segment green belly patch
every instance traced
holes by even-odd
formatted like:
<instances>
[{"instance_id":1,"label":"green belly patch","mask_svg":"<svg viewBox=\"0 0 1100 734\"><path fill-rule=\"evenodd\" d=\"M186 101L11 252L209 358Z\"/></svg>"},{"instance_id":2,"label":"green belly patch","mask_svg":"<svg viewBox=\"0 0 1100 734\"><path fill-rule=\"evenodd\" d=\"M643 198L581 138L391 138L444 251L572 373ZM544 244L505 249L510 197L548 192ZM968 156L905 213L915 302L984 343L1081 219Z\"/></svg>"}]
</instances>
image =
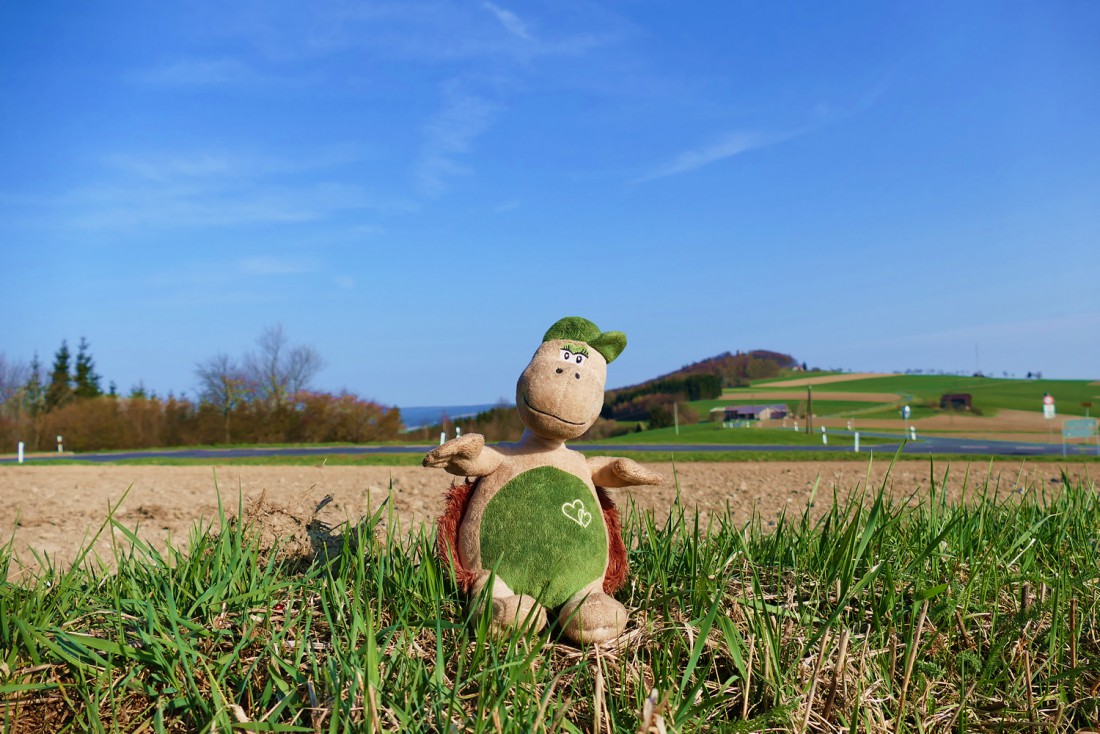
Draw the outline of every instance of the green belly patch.
<instances>
[{"instance_id":1,"label":"green belly patch","mask_svg":"<svg viewBox=\"0 0 1100 734\"><path fill-rule=\"evenodd\" d=\"M526 471L507 482L489 502L483 514L480 535L481 564L484 568L495 572L514 592L531 596L547 607L557 607L604 573L607 560L607 537L600 507L592 492L581 479L558 468L546 466Z\"/></svg>"}]
</instances>

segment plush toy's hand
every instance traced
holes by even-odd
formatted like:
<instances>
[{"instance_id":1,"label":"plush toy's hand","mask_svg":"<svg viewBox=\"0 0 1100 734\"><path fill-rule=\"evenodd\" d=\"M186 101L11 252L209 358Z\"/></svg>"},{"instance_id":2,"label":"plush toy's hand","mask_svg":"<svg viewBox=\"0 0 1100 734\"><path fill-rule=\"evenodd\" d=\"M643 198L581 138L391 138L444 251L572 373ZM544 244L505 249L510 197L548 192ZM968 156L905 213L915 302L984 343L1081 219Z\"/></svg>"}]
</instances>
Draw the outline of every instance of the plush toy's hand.
<instances>
[{"instance_id":1,"label":"plush toy's hand","mask_svg":"<svg viewBox=\"0 0 1100 734\"><path fill-rule=\"evenodd\" d=\"M422 461L425 467L445 467L451 463L474 459L480 454L484 447L484 437L479 434L469 434L450 440L429 452Z\"/></svg>"},{"instance_id":2,"label":"plush toy's hand","mask_svg":"<svg viewBox=\"0 0 1100 734\"><path fill-rule=\"evenodd\" d=\"M660 485L664 480L663 476L646 468L629 458L593 457L587 460L592 471L593 481L597 486L608 488L615 488L639 485Z\"/></svg>"},{"instance_id":3,"label":"plush toy's hand","mask_svg":"<svg viewBox=\"0 0 1100 734\"><path fill-rule=\"evenodd\" d=\"M483 435L478 434L469 434L450 440L428 453L423 460L423 467L442 467L449 473L459 476L484 476L492 472L500 463L502 456L492 448L486 448Z\"/></svg>"}]
</instances>

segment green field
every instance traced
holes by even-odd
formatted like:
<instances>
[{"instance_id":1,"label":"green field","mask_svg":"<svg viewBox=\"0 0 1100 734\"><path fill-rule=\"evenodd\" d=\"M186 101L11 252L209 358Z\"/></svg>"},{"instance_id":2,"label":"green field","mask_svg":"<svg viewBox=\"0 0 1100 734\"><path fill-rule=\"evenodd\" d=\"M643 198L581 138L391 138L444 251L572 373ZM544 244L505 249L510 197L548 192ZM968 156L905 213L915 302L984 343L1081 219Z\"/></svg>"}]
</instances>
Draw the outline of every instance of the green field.
<instances>
[{"instance_id":1,"label":"green field","mask_svg":"<svg viewBox=\"0 0 1100 734\"><path fill-rule=\"evenodd\" d=\"M813 402L813 411L816 417L859 418L900 418L899 408L893 403L878 403L862 401L819 400L815 398ZM696 410L701 420L708 420L712 408L739 405L785 404L793 415L802 413L805 409L805 400L768 400L766 392L756 392L756 399L718 399L693 401L686 404ZM919 406L911 406L913 419L935 415L937 411Z\"/></svg>"},{"instance_id":2,"label":"green field","mask_svg":"<svg viewBox=\"0 0 1100 734\"><path fill-rule=\"evenodd\" d=\"M820 433L809 435L789 429L751 428L724 428L721 423L710 422L680 426L678 435L673 427L656 429L633 433L600 440L598 444L689 444L772 445L821 445ZM829 445L850 446L854 443L851 437L829 434ZM579 450L584 450L584 443L571 444ZM872 445L863 440L864 445Z\"/></svg>"},{"instance_id":3,"label":"green field","mask_svg":"<svg viewBox=\"0 0 1100 734\"><path fill-rule=\"evenodd\" d=\"M864 408L840 414L831 417L847 417L879 420L902 419L900 409L894 404L885 405L881 404L863 403ZM910 420L917 420L942 414L942 411L914 404L910 404L911 411ZM814 400L815 410L816 411L817 400Z\"/></svg>"},{"instance_id":4,"label":"green field","mask_svg":"<svg viewBox=\"0 0 1100 734\"><path fill-rule=\"evenodd\" d=\"M1083 415L1082 402L1094 402L1091 415L1097 415L1100 410L1100 386L1089 380L1032 380L933 375L894 375L876 378L869 378L819 385L814 388L814 393L841 392L881 392L912 396L915 401L938 403L940 396L945 393L970 393L973 397L973 405L988 415L999 409L1009 409L1041 412L1043 393L1050 393L1055 399L1058 412L1073 415ZM781 383L754 383L752 390L759 389L762 395L769 389L806 389L802 388L783 388ZM744 393L744 389L739 389L736 394Z\"/></svg>"},{"instance_id":5,"label":"green field","mask_svg":"<svg viewBox=\"0 0 1100 734\"><path fill-rule=\"evenodd\" d=\"M1091 483L1060 487L1022 487L1008 498L994 499L989 487L971 487L969 502L955 506L936 493L905 503L873 489L839 505L819 496L825 514L755 519L743 525L719 516L702 527L678 504L664 521L623 508L632 578L618 596L633 615L620 646L578 648L558 641L554 633L490 635L485 616L469 615L448 569L435 560L431 531L405 535L383 511L330 539L333 550L307 565L282 563L241 526L195 527L186 553L174 546L163 552L134 538L121 523L105 526L133 542L116 542L112 571L89 560L67 571L53 568L0 583L0 732L502 732L748 732L1080 731L1093 729L1100 718L1100 583L1095 566L1100 523L1100 497ZM0 548L0 574L13 571L10 546Z\"/></svg>"}]
</instances>

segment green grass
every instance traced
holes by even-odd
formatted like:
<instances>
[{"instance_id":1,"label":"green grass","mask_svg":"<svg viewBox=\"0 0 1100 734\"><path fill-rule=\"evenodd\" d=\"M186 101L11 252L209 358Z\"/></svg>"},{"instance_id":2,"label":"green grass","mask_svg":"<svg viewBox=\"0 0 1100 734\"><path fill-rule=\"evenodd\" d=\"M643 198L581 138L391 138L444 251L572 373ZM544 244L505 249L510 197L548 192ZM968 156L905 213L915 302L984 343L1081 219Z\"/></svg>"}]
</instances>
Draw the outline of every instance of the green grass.
<instances>
[{"instance_id":1,"label":"green grass","mask_svg":"<svg viewBox=\"0 0 1100 734\"><path fill-rule=\"evenodd\" d=\"M604 439L596 443L605 444L693 444L770 445L821 445L821 438L818 431L811 435L791 429L747 428L724 428L720 422L703 423L680 426L678 436L674 427L655 429ZM851 446L854 441L851 437L832 434L829 438L830 445ZM583 444L577 443L576 448L583 450ZM866 438L860 443L867 443Z\"/></svg>"},{"instance_id":2,"label":"green grass","mask_svg":"<svg viewBox=\"0 0 1100 734\"><path fill-rule=\"evenodd\" d=\"M833 417L846 418L850 417L885 418L900 418L900 412L894 403L880 403L860 401L821 400L813 399L813 412L818 417ZM766 393L760 391L754 399L720 399L693 401L686 404L696 410L701 419L706 419L712 408L739 405L760 405L781 404L786 405L792 414L802 413L805 408L805 400L769 400ZM911 406L913 419L937 415L936 411L916 406Z\"/></svg>"},{"instance_id":3,"label":"green grass","mask_svg":"<svg viewBox=\"0 0 1100 734\"><path fill-rule=\"evenodd\" d=\"M938 375L893 375L877 378L868 378L815 386L814 392L882 392L911 395L917 400L937 402L943 393L971 393L974 406L986 412L1007 409L1041 412L1043 393L1050 393L1055 399L1059 413L1083 415L1082 402L1094 402L1090 415L1100 414L1100 385L1090 384L1091 380L1034 380ZM780 383L754 383L753 389L760 389L762 394L768 389L784 389Z\"/></svg>"},{"instance_id":4,"label":"green grass","mask_svg":"<svg viewBox=\"0 0 1100 734\"><path fill-rule=\"evenodd\" d=\"M864 409L847 412L836 417L851 417L856 419L881 420L898 420L900 429L902 420L900 409L893 405L886 406L869 404L864 403ZM910 404L911 411L910 420L917 420L943 414L941 410L928 408L918 405Z\"/></svg>"},{"instance_id":5,"label":"green grass","mask_svg":"<svg viewBox=\"0 0 1100 734\"><path fill-rule=\"evenodd\" d=\"M383 511L345 532L353 541L327 560L293 570L260 553L250 535L234 526L218 534L196 527L189 555L172 548L162 554L132 537L133 547L116 546L113 574L89 560L65 572L48 566L36 577L0 584L0 732L353 731L588 732L602 719L605 731L636 732L659 722L670 731L1071 731L1092 728L1100 713L1099 581L1096 571L1100 502L1094 485L1068 484L1055 493L1032 487L998 498L989 487L971 487L969 503L950 506L937 490L908 504L869 487L814 519L808 514L739 525L719 516L703 528L678 504L665 520L627 510L624 525L633 577L619 597L632 611L632 621L618 647L576 649L551 634L490 637L484 617L469 619L447 571L434 560L431 535L421 529L407 537ZM0 572L9 572L10 548L0 550Z\"/></svg>"}]
</instances>

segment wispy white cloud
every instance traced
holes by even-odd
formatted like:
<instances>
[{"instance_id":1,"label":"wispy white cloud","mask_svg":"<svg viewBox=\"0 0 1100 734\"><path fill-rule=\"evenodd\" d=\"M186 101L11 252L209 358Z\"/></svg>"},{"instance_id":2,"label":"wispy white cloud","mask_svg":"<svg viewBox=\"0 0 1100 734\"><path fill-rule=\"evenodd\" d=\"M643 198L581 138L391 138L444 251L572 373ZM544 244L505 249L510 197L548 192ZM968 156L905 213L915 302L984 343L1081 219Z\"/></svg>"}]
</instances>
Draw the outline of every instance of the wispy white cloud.
<instances>
[{"instance_id":1,"label":"wispy white cloud","mask_svg":"<svg viewBox=\"0 0 1100 734\"><path fill-rule=\"evenodd\" d=\"M658 166L649 172L633 180L632 183L641 183L689 172L738 155L785 141L802 134L807 131L801 131L794 133L775 135L766 135L757 133L737 132L728 134L717 141L702 147L684 151L665 163Z\"/></svg>"},{"instance_id":2,"label":"wispy white cloud","mask_svg":"<svg viewBox=\"0 0 1100 734\"><path fill-rule=\"evenodd\" d=\"M104 168L96 183L72 189L41 204L58 210L60 224L99 231L216 227L253 224L320 222L342 212L363 211L398 213L415 210L415 203L390 195L377 194L353 179L347 181L340 168L363 157L362 152L352 147L335 146L291 156L274 156L261 153L231 153L212 151L148 151L104 156Z\"/></svg>"},{"instance_id":3,"label":"wispy white cloud","mask_svg":"<svg viewBox=\"0 0 1100 734\"><path fill-rule=\"evenodd\" d=\"M230 259L211 259L207 256L189 260L181 253L175 253L180 259L167 268L162 260L150 260L137 279L128 281L125 287L134 289L136 294L143 302L161 305L185 305L198 307L285 301L293 296L278 279L282 278L315 274L320 275L329 268L323 263L313 258L282 254L260 254Z\"/></svg>"},{"instance_id":4,"label":"wispy white cloud","mask_svg":"<svg viewBox=\"0 0 1100 734\"><path fill-rule=\"evenodd\" d=\"M482 7L492 13L499 21L507 31L520 38L527 41L533 41L533 37L528 30L526 25L516 14L497 5L491 2L482 2Z\"/></svg>"},{"instance_id":5,"label":"wispy white cloud","mask_svg":"<svg viewBox=\"0 0 1100 734\"><path fill-rule=\"evenodd\" d=\"M338 0L304 5L270 3L227 6L219 15L219 23L208 31L213 38L243 43L258 54L261 70L266 62L278 64L369 50L371 63L381 56L388 61L412 60L420 62L527 60L538 57L580 55L598 47L620 42L634 31L630 23L618 13L594 3L575 4L567 14L546 12L546 28L504 7L503 0L470 3L445 0L348 2Z\"/></svg>"},{"instance_id":6,"label":"wispy white cloud","mask_svg":"<svg viewBox=\"0 0 1100 734\"><path fill-rule=\"evenodd\" d=\"M79 227L97 230L125 230L231 226L243 224L290 224L323 220L341 211L386 209L390 203L359 186L335 183L322 183L297 186L276 186L210 187L177 185L154 187L135 185L85 188L68 193L65 198L70 221Z\"/></svg>"},{"instance_id":7,"label":"wispy white cloud","mask_svg":"<svg viewBox=\"0 0 1100 734\"><path fill-rule=\"evenodd\" d=\"M414 173L419 187L427 195L439 195L447 189L451 178L470 173L471 169L461 162L461 157L470 151L475 140L490 127L497 106L481 95L471 92L463 82L453 80L443 85L441 109L424 128L424 139Z\"/></svg>"},{"instance_id":8,"label":"wispy white cloud","mask_svg":"<svg viewBox=\"0 0 1100 734\"><path fill-rule=\"evenodd\" d=\"M248 50L240 52L240 57L191 57L174 59L149 67L135 69L123 74L123 80L136 85L170 88L185 88L202 91L208 89L231 88L238 90L304 88L332 82L332 77L325 75L324 71L301 65L291 67L285 62L289 59L258 55Z\"/></svg>"},{"instance_id":9,"label":"wispy white cloud","mask_svg":"<svg viewBox=\"0 0 1100 734\"><path fill-rule=\"evenodd\" d=\"M381 234L381 228L372 222L354 221L363 213L388 216L411 213L420 207L414 199L381 192L360 182L361 167L350 165L366 156L354 146L334 146L295 155L240 152L159 150L110 154L98 158L99 167L82 184L62 191L17 194L0 191L0 204L7 224L21 223L20 217L57 231L74 230L131 235L141 232L204 229L253 225L290 224L330 221L339 216L346 218L340 228L360 239Z\"/></svg>"},{"instance_id":10,"label":"wispy white cloud","mask_svg":"<svg viewBox=\"0 0 1100 734\"><path fill-rule=\"evenodd\" d=\"M242 171L242 161L222 154L206 152L199 152L192 154L142 154L128 153L107 155L104 159L110 166L140 178L158 181L173 180L181 177L188 178L239 175Z\"/></svg>"},{"instance_id":11,"label":"wispy white cloud","mask_svg":"<svg viewBox=\"0 0 1100 734\"><path fill-rule=\"evenodd\" d=\"M648 172L632 180L636 184L690 172L732 157L788 141L816 131L826 126L834 124L873 107L889 87L887 83L879 83L847 105L841 105L821 100L815 105L809 122L786 132L770 133L739 131L729 133L709 144L682 152Z\"/></svg>"}]
</instances>

